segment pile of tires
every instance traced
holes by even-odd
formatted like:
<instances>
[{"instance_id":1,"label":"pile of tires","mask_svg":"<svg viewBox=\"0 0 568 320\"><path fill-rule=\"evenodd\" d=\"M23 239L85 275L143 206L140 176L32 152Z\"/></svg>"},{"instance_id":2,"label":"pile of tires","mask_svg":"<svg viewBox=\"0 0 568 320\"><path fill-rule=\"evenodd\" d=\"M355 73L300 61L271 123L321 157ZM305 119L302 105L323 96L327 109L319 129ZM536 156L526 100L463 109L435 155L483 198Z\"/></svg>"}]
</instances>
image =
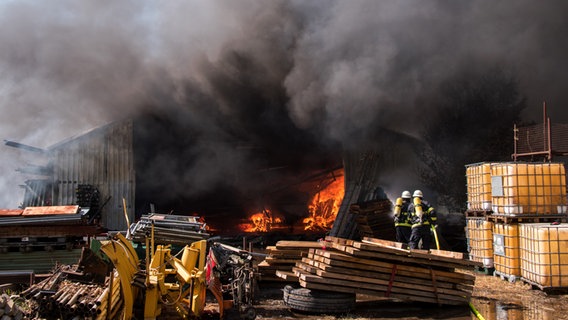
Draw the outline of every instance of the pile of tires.
<instances>
[{"instance_id":1,"label":"pile of tires","mask_svg":"<svg viewBox=\"0 0 568 320\"><path fill-rule=\"evenodd\" d=\"M283 302L291 309L297 311L309 313L338 314L342 314L347 313L355 308L356 300L356 295L353 293L347 293L319 290L313 290L305 288L294 288L290 285L286 285L283 290Z\"/></svg>"}]
</instances>

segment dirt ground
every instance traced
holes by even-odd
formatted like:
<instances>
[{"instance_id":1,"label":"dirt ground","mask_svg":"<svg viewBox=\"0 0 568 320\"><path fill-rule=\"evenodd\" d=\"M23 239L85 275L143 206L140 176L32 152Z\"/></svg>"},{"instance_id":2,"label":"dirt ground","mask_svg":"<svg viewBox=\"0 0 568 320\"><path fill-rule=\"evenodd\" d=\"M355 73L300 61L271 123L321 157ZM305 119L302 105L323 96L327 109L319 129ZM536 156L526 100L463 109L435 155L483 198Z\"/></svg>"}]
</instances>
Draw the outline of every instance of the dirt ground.
<instances>
[{"instance_id":1,"label":"dirt ground","mask_svg":"<svg viewBox=\"0 0 568 320\"><path fill-rule=\"evenodd\" d=\"M478 319L473 314L469 306L439 306L435 305L400 302L373 297L363 296L358 296L356 308L347 314L335 315L310 314L295 312L287 307L282 300L282 289L287 283L271 282L261 282L259 286L258 302L255 306L257 313L257 319L268 319L272 320L281 319L350 319L354 320L375 319L393 319L402 320L421 319L440 319L455 320ZM517 280L514 284L495 276L476 273L476 283L472 299L472 303L485 320L523 319L525 320L568 319L568 294L547 294L539 289L535 289L530 285ZM240 319L239 314L230 310L225 319ZM209 304L208 308L216 309L215 305ZM291 284L296 288L300 285Z\"/></svg>"}]
</instances>

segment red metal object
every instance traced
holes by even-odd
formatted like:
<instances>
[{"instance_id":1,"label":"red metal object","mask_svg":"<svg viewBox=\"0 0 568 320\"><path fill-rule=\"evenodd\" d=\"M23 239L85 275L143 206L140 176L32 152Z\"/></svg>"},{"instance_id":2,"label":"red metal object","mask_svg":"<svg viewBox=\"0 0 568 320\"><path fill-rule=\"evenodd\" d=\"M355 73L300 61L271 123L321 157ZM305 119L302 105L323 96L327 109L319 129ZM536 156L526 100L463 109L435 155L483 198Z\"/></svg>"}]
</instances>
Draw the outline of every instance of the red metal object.
<instances>
[{"instance_id":1,"label":"red metal object","mask_svg":"<svg viewBox=\"0 0 568 320\"><path fill-rule=\"evenodd\" d=\"M22 209L0 209L0 217L9 217L18 216L22 215L22 214L24 210Z\"/></svg>"},{"instance_id":2,"label":"red metal object","mask_svg":"<svg viewBox=\"0 0 568 320\"><path fill-rule=\"evenodd\" d=\"M73 214L77 214L79 211L79 205L72 205L70 206L53 206L31 207L26 207L23 212L22 216L52 215Z\"/></svg>"}]
</instances>

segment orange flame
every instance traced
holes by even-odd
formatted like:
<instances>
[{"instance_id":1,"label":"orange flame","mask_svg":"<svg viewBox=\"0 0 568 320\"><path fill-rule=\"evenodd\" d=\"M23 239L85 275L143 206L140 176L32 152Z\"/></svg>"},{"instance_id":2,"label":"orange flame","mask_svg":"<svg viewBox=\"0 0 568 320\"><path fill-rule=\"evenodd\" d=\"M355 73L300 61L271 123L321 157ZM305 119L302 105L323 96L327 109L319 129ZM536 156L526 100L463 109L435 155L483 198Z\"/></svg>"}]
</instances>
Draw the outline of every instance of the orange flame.
<instances>
[{"instance_id":1,"label":"orange flame","mask_svg":"<svg viewBox=\"0 0 568 320\"><path fill-rule=\"evenodd\" d=\"M303 220L305 230L330 230L337 215L344 196L344 178L342 174L341 176L335 178L331 183L314 195L314 196L308 206L310 216Z\"/></svg>"},{"instance_id":2,"label":"orange flame","mask_svg":"<svg viewBox=\"0 0 568 320\"><path fill-rule=\"evenodd\" d=\"M250 223L241 224L239 228L245 232L269 232L276 225L282 223L282 219L279 217L275 217L269 209L265 209L261 212L252 214L249 218Z\"/></svg>"}]
</instances>

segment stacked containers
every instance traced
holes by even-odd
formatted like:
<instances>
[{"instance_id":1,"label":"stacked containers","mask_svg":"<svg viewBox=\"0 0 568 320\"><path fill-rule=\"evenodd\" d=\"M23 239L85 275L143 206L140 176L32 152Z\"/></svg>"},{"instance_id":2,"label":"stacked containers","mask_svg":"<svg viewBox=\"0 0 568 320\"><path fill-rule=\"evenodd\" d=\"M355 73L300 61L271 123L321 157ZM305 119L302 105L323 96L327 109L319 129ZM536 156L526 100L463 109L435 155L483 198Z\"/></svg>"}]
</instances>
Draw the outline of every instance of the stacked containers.
<instances>
[{"instance_id":1,"label":"stacked containers","mask_svg":"<svg viewBox=\"0 0 568 320\"><path fill-rule=\"evenodd\" d=\"M522 276L519 237L519 221L533 222L540 217L562 214L566 214L566 179L564 165L560 163L516 163L492 163L491 168L492 201L493 213L489 220L494 221L493 237L494 241L494 255L495 271L502 276L508 277L511 282ZM506 217L514 217L510 221ZM502 221L498 217L505 217Z\"/></svg>"},{"instance_id":2,"label":"stacked containers","mask_svg":"<svg viewBox=\"0 0 568 320\"><path fill-rule=\"evenodd\" d=\"M480 163L466 166L468 189L467 233L470 253L471 258L479 261L478 255L482 252L484 241L477 241L481 233L487 238L488 232L484 230L492 223L492 244L495 272L503 277L508 277L510 281L514 281L518 276L528 279L534 279L536 274L544 274L553 272L554 267L549 270L527 271L534 270L534 259L541 258L534 254L530 255L528 249L522 253L526 256L521 259L520 227L519 222L527 222L531 223L552 220L559 217L565 222L566 212L566 179L564 165L560 163ZM524 246L528 248L532 236L523 236ZM473 216L483 216L487 223L475 222ZM541 279L530 280L538 283ZM489 205L492 210L487 211Z\"/></svg>"},{"instance_id":3,"label":"stacked containers","mask_svg":"<svg viewBox=\"0 0 568 320\"><path fill-rule=\"evenodd\" d=\"M540 223L528 223L526 224L520 224L520 247L521 275L524 280L537 285L542 289L547 288L555 288L568 287L568 225L562 224Z\"/></svg>"},{"instance_id":4,"label":"stacked containers","mask_svg":"<svg viewBox=\"0 0 568 320\"><path fill-rule=\"evenodd\" d=\"M484 268L493 268L493 244L492 231L493 223L486 220L486 216L492 208L491 195L491 164L486 162L467 165L466 168L467 192L468 198L468 209L466 212L466 235L468 242L468 246L469 258L474 261L482 263Z\"/></svg>"}]
</instances>

